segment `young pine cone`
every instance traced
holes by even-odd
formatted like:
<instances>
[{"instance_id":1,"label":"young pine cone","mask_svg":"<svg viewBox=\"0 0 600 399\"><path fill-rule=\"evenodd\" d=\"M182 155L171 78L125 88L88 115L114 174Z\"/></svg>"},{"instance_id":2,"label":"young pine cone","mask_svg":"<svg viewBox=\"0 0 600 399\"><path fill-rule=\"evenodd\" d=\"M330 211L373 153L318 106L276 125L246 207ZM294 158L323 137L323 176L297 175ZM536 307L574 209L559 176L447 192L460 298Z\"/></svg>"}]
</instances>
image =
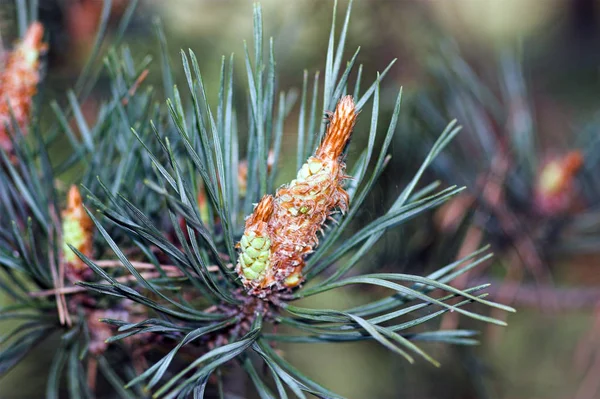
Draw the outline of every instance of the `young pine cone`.
<instances>
[{"instance_id":1,"label":"young pine cone","mask_svg":"<svg viewBox=\"0 0 600 399\"><path fill-rule=\"evenodd\" d=\"M345 168L342 153L350 137L357 118L357 112L352 96L346 96L340 100L332 116L324 138L318 149L298 171L296 179L278 189L274 197L270 195L264 196L246 222L245 231L239 245L241 249L237 270L244 284L252 294L263 297L272 290L278 290L295 287L303 281L302 272L306 256L312 252L319 242L317 235L332 213L339 209L343 212L348 208L349 198L341 183L347 178L344 173Z\"/></svg>"},{"instance_id":2,"label":"young pine cone","mask_svg":"<svg viewBox=\"0 0 600 399\"><path fill-rule=\"evenodd\" d=\"M7 127L12 125L12 113L18 125L24 133L30 117L32 99L36 92L37 85L39 81L39 54L47 47L42 43L43 27L39 22L34 22L29 28L21 42L17 44L9 56L6 64L0 76L0 146L10 153L12 148Z\"/></svg>"}]
</instances>

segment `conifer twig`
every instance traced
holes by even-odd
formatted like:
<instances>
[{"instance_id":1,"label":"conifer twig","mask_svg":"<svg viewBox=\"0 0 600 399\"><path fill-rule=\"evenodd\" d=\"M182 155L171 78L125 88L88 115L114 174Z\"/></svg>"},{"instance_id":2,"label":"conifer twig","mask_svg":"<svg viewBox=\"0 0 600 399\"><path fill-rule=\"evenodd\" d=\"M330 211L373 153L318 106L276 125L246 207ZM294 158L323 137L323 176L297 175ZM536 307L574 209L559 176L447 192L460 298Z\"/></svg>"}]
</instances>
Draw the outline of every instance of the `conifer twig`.
<instances>
[{"instance_id":1,"label":"conifer twig","mask_svg":"<svg viewBox=\"0 0 600 399\"><path fill-rule=\"evenodd\" d=\"M61 287L53 289L40 291L30 292L28 296L35 297L43 297L53 295L59 295L63 296L67 294L74 294L84 292L89 290L85 287L81 286L70 286L68 287ZM115 277L115 281L122 283L132 282L137 281L135 276L130 275L120 277L116 278ZM144 272L140 275L145 279L151 279L161 277L161 274L157 272ZM180 277L184 275L181 273L167 273L167 277Z\"/></svg>"},{"instance_id":2,"label":"conifer twig","mask_svg":"<svg viewBox=\"0 0 600 399\"><path fill-rule=\"evenodd\" d=\"M120 267L124 265L118 260L100 260L95 262L95 264L103 268L109 268ZM155 265L151 263L136 261L129 261L136 269L143 270L152 270L157 269ZM173 271L179 271L179 267L172 265L162 265L161 263L160 267L166 271L170 270ZM206 268L209 272L216 272L219 270L219 266L215 265L211 265ZM232 268L232 264L225 265L229 268Z\"/></svg>"}]
</instances>

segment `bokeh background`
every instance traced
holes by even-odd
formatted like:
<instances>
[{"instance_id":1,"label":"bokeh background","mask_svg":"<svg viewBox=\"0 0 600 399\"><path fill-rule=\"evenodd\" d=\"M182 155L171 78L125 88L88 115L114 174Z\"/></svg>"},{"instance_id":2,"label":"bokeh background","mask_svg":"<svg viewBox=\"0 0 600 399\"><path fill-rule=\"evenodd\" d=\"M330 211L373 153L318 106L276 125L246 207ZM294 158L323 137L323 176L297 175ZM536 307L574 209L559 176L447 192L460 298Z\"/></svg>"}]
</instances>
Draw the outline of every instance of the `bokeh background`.
<instances>
[{"instance_id":1,"label":"bokeh background","mask_svg":"<svg viewBox=\"0 0 600 399\"><path fill-rule=\"evenodd\" d=\"M382 108L389 111L398 87L404 87L405 105L401 113L401 130L392 147L393 162L362 212L367 217L378 213L416 170L431 136L413 127L415 118L428 118L426 113L416 111L415 100L424 93L435 92L438 83L432 76L440 46L449 41L480 75L492 78L498 74L499 53L516 50L522 65L536 122L536 134L544 149L567 149L578 129L594 117L600 105L600 0L356 0L347 43L348 57L361 45L358 62L363 64L366 82L396 57L398 61L382 84ZM562 258L547 268L554 284L547 289L567 292L573 298L584 292L585 298L554 308L525 294L511 298L519 313L509 316L507 329L460 321L461 326L482 330L481 345L471 348L424 345L443 365L438 369L421 361L412 366L374 344L363 343L310 346L294 345L281 348L294 364L325 386L350 398L536 398L600 398L600 356L594 352L600 347L600 258L596 252ZM235 80L243 87L245 80L242 61L243 41L252 38L252 1L241 0L142 0L124 41L138 60L158 49L151 24L156 17L163 21L175 71L182 77L178 50L190 48L198 55L211 99L216 100L220 59L222 54L239 54ZM317 0L262 0L266 34L274 37L279 89L301 87L303 71L323 70L333 1ZM48 29L49 51L46 57L44 97L64 100L65 87L72 87L91 50L103 2L95 0L40 0L40 19ZM440 245L449 239L436 229L434 214L391 232L363 263L365 268L416 272L430 271L453 260L462 238L459 233L450 238L458 245ZM25 362L0 381L0 398L41 398L49 361L44 347L39 347ZM292 114L286 127L280 178L284 181L294 173L297 116ZM0 0L0 33L5 46L13 42L16 26L12 1ZM330 309L363 303L364 297L375 293L349 291L345 294L318 298ZM349 156L356 156L366 139L366 121L359 123ZM128 0L113 0L109 30L114 30ZM92 112L103 95L101 84L84 105ZM503 284L503 268L490 264L491 280ZM159 62L155 59L148 80L160 85ZM447 184L462 183L459 176L444 176ZM341 0L338 19L347 4Z\"/></svg>"}]
</instances>

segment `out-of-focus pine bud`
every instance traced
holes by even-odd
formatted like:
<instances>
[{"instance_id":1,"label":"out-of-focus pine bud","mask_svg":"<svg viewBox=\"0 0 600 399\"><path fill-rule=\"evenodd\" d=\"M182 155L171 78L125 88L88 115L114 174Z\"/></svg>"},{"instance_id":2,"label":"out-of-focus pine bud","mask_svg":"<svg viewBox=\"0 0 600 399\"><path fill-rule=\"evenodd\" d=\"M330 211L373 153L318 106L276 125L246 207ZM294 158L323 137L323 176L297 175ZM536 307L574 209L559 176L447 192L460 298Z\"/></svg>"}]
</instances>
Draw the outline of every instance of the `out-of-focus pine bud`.
<instances>
[{"instance_id":1,"label":"out-of-focus pine bud","mask_svg":"<svg viewBox=\"0 0 600 399\"><path fill-rule=\"evenodd\" d=\"M201 182L198 189L197 198L197 204L199 211L201 221L206 224L209 220L209 216L208 201L206 191L203 184ZM180 227L186 239L189 239L189 235L187 229L187 223L184 217L180 215L178 218L179 227Z\"/></svg>"},{"instance_id":2,"label":"out-of-focus pine bud","mask_svg":"<svg viewBox=\"0 0 600 399\"><path fill-rule=\"evenodd\" d=\"M63 259L69 266L69 270L77 274L87 269L85 265L81 260L69 247L69 245L74 247L87 257L91 257L93 248L93 223L85 211L79 190L76 186L71 186L67 198L67 207L62 214L62 221Z\"/></svg>"},{"instance_id":3,"label":"out-of-focus pine bud","mask_svg":"<svg viewBox=\"0 0 600 399\"><path fill-rule=\"evenodd\" d=\"M455 232L459 227L464 218L468 213L475 200L475 198L470 194L466 192L463 192L452 198L438 208L434 215L434 222L436 226L440 231L449 232Z\"/></svg>"},{"instance_id":4,"label":"out-of-focus pine bud","mask_svg":"<svg viewBox=\"0 0 600 399\"><path fill-rule=\"evenodd\" d=\"M238 185L239 195L243 197L245 196L247 191L248 169L248 164L246 160L245 160L241 162L240 163L238 167Z\"/></svg>"},{"instance_id":5,"label":"out-of-focus pine bud","mask_svg":"<svg viewBox=\"0 0 600 399\"><path fill-rule=\"evenodd\" d=\"M571 207L574 196L574 177L583 164L583 155L578 151L573 151L560 158L552 159L543 166L538 176L535 192L535 201L536 207L542 214L553 214L565 212Z\"/></svg>"},{"instance_id":6,"label":"out-of-focus pine bud","mask_svg":"<svg viewBox=\"0 0 600 399\"><path fill-rule=\"evenodd\" d=\"M116 328L107 323L102 322L103 319L117 319L125 321L129 321L130 318L128 313L124 310L116 310L94 309L95 310L90 310L87 316L88 324L88 329L90 333L89 351L92 355L97 356L104 354L109 346L107 340L115 334Z\"/></svg>"},{"instance_id":7,"label":"out-of-focus pine bud","mask_svg":"<svg viewBox=\"0 0 600 399\"><path fill-rule=\"evenodd\" d=\"M247 191L248 175L248 164L246 160L239 163L238 170L238 187L240 196L245 196ZM273 167L274 163L274 153L271 149L268 154L267 163L267 172L270 173Z\"/></svg>"},{"instance_id":8,"label":"out-of-focus pine bud","mask_svg":"<svg viewBox=\"0 0 600 399\"><path fill-rule=\"evenodd\" d=\"M35 94L40 77L39 72L39 57L41 52L45 50L46 45L42 43L43 33L43 26L38 22L34 22L29 28L21 41L16 44L14 49L9 56L4 69L0 75L0 146L8 152L12 152L12 145L7 127L12 125L12 114L21 130L25 133L31 111L32 99Z\"/></svg>"},{"instance_id":9,"label":"out-of-focus pine bud","mask_svg":"<svg viewBox=\"0 0 600 399\"><path fill-rule=\"evenodd\" d=\"M339 209L344 211L348 208L349 198L343 187L345 165L342 158L343 151L350 137L357 118L356 108L352 96L346 96L340 100L332 116L323 141L313 156L308 159L298 172L296 179L278 189L275 197L265 196L257 206L247 221L245 233L240 243L241 252L238 262L238 272L244 284L253 295L264 296L273 290L280 290L297 286L303 281L302 272L305 257L312 252L319 242L317 233L321 230L332 213Z\"/></svg>"},{"instance_id":10,"label":"out-of-focus pine bud","mask_svg":"<svg viewBox=\"0 0 600 399\"><path fill-rule=\"evenodd\" d=\"M200 213L200 217L203 223L207 223L207 222L209 218L209 213L207 195L203 185L199 188L197 196L197 201Z\"/></svg>"},{"instance_id":11,"label":"out-of-focus pine bud","mask_svg":"<svg viewBox=\"0 0 600 399\"><path fill-rule=\"evenodd\" d=\"M205 224L209 223L210 214L209 209L209 205L206 190L203 183L200 182L196 199L199 212L200 220ZM178 219L179 226L183 232L186 239L189 239L187 228L187 224L183 216L179 216ZM213 222L218 223L220 219L216 216Z\"/></svg>"}]
</instances>

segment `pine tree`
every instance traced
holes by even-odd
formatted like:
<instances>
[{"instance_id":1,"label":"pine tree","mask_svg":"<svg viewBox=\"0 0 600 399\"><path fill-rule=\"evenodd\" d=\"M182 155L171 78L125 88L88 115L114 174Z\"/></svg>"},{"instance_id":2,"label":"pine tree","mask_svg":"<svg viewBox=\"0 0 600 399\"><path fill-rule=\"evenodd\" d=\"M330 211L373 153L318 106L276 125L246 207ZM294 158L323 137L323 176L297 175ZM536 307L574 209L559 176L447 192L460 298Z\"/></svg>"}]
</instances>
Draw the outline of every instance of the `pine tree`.
<instances>
[{"instance_id":1,"label":"pine tree","mask_svg":"<svg viewBox=\"0 0 600 399\"><path fill-rule=\"evenodd\" d=\"M91 397L103 391L96 381L99 372L112 388L111 397L203 397L207 389L217 397L226 397L230 369L243 368L261 397L340 397L298 371L275 346L279 341L301 344L373 340L412 363L416 357L438 364L416 344L419 340L473 345L475 330L420 331L415 328L450 311L486 322L504 325L503 321L467 309L472 301L509 312L514 309L484 299L486 284L458 290L448 283L491 257L486 247L425 277L398 273L366 274L360 271L361 259L388 229L433 209L460 193L463 188L420 185L424 171L460 130L453 121L442 132L414 177L384 214L353 232L348 228L389 160L387 153L399 119L402 91L398 93L381 148L375 146L379 130L380 84L393 62L363 91L361 74L350 84L359 51L342 67L351 8L350 2L337 41L335 5L327 52L322 91L316 74L311 105L307 104L308 83L303 86L299 112L314 121L327 114L327 123L300 125L297 151L298 175L289 183L275 190L276 166L280 162L283 127L293 106L291 93L277 88L273 39L264 44L261 6L254 5L254 47L245 46L246 92L237 93L233 83L234 56L222 58L217 106L209 104L199 63L193 51L181 52L187 94L175 87L164 33L157 23L167 101L164 107L161 93L143 83L151 66L146 59L136 65L127 47L115 47L106 53L104 65L111 78L111 98L100 106L94 126L89 126L79 106L95 85L97 53L73 91L67 93L67 107L51 103L56 119L48 130L42 130L34 109L25 127L13 113L12 126L5 124L11 138L11 155L3 148L0 172L0 287L13 301L1 310L1 318L23 320L2 342L0 369L4 374L54 331L62 335L48 374L46 397L56 398L64 385L72 398ZM308 308L295 301L348 286L374 286L385 289L387 296L351 309ZM357 161L346 169L344 154L357 117L370 121L368 144ZM63 138L70 144L72 156L58 161L48 149ZM247 114L247 148L241 149L243 111ZM68 170L77 176L71 187L60 180ZM235 109L234 98L247 98L246 110ZM120 26L125 26L135 7L133 2ZM20 6L21 16L34 16Z\"/></svg>"}]
</instances>

